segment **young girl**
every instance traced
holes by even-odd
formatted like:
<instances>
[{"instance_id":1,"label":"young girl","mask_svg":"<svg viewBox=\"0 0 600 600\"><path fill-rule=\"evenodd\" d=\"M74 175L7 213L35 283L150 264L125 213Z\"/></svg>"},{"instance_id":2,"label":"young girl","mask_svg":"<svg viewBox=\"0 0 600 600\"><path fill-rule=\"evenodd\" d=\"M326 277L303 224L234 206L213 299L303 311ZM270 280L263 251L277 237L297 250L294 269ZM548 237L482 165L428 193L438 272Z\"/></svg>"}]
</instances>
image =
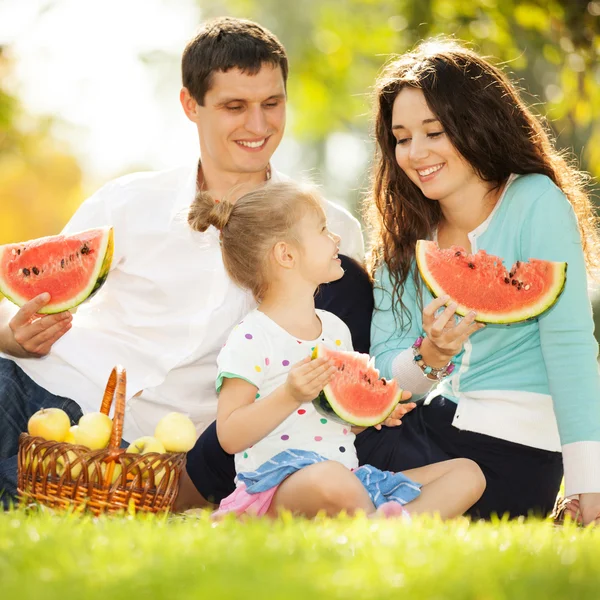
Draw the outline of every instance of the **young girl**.
<instances>
[{"instance_id":1,"label":"young girl","mask_svg":"<svg viewBox=\"0 0 600 600\"><path fill-rule=\"evenodd\" d=\"M406 417L401 428L361 434L358 449L360 458L383 468L398 470L458 456L474 459L482 468L487 480L486 492L470 513L476 516L546 514L552 509L564 471L567 495L578 495L584 524L600 518L600 382L585 268L598 265L598 236L590 202L583 188L583 176L557 153L540 122L533 116L503 73L473 52L451 42L427 43L389 64L377 82L376 129L378 148L371 203L377 233L375 248L376 289L371 351L383 376L397 378L414 393L427 396L426 402ZM476 324L474 314L455 321L453 305L445 297L432 300L415 267L415 245L418 239L435 239L442 249L456 244L473 253L483 249L504 259L506 267L531 258L568 262L567 284L556 305L537 319L511 326Z\"/></svg>"},{"instance_id":2,"label":"young girl","mask_svg":"<svg viewBox=\"0 0 600 600\"><path fill-rule=\"evenodd\" d=\"M439 513L443 519L460 515L480 497L486 484L479 469L471 460L453 460L401 473L382 472L369 466L358 468L353 431L318 414L311 403L327 383L336 369L323 358L311 360L311 353L316 344L352 351L350 331L338 317L314 307L314 292L319 285L343 277L338 255L339 237L328 231L321 200L314 190L302 188L292 183L271 183L240 198L234 205L226 201L217 203L207 194L199 194L188 219L193 229L204 232L211 225L220 230L224 264L232 280L252 292L260 307L248 314L231 333L218 358L218 392L217 435L224 450L235 455L237 489L220 503L219 515L227 512L274 515L282 508L310 518L323 510L329 515L360 510L368 514L404 515L403 504L411 514ZM386 425L396 425L406 410L400 406Z\"/></svg>"}]
</instances>

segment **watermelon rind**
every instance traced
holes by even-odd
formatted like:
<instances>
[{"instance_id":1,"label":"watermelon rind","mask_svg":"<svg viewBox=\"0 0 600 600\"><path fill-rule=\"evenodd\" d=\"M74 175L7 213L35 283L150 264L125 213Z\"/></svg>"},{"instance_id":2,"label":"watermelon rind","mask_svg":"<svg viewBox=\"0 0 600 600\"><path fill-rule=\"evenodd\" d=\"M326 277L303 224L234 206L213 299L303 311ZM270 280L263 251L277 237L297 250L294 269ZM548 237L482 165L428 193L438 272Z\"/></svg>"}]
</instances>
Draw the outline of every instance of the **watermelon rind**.
<instances>
[{"instance_id":1,"label":"watermelon rind","mask_svg":"<svg viewBox=\"0 0 600 600\"><path fill-rule=\"evenodd\" d=\"M74 308L92 296L100 289L107 279L111 266L114 249L114 236L112 227L95 228L93 231L102 231L102 236L100 245L98 251L98 257L103 256L102 260L98 259L94 270L90 276L88 286L78 294L73 296L66 302L58 304L51 302L38 311L39 314L53 314L63 312ZM9 281L2 277L2 273L0 273L0 293L9 300L20 307L30 300L21 296L12 289ZM0 246L0 265L5 252L11 245ZM84 231L77 234L86 233Z\"/></svg>"},{"instance_id":2,"label":"watermelon rind","mask_svg":"<svg viewBox=\"0 0 600 600\"><path fill-rule=\"evenodd\" d=\"M530 305L522 309L505 312L478 311L474 321L491 324L511 324L531 320L538 317L551 308L557 301L564 290L566 284L567 262L548 262L551 266L553 274L554 283L536 304ZM434 276L427 267L426 255L430 245L436 243L428 240L418 240L416 246L416 260L418 269L425 284L435 298L446 295L446 291L439 285ZM463 317L476 308L468 307L463 304L457 303L456 314ZM446 306L456 299L451 298L446 302Z\"/></svg>"},{"instance_id":3,"label":"watermelon rind","mask_svg":"<svg viewBox=\"0 0 600 600\"><path fill-rule=\"evenodd\" d=\"M386 408L378 413L370 416L359 417L348 410L341 401L337 399L331 384L327 384L320 393L318 397L313 400L313 405L318 413L331 420L344 425L367 427L379 424L386 420L401 400L403 391L398 389L396 394L392 398ZM374 360L367 354L363 354L356 352L347 352L352 362L360 361L364 363L364 367L372 370L373 376L379 378L379 373L372 365ZM344 352L330 350L318 343L312 354L312 358L315 359L324 353L331 352L338 354L344 354Z\"/></svg>"}]
</instances>

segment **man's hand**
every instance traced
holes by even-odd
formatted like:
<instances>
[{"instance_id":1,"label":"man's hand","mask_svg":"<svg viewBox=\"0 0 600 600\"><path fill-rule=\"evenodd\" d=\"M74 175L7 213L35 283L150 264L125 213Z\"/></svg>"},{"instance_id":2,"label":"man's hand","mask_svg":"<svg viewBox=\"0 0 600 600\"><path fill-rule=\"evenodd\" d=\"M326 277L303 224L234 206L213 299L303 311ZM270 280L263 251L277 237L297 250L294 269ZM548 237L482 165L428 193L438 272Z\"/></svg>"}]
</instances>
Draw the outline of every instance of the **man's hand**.
<instances>
[{"instance_id":1,"label":"man's hand","mask_svg":"<svg viewBox=\"0 0 600 600\"><path fill-rule=\"evenodd\" d=\"M383 425L390 427L398 426L402 423L401 418L416 407L415 402L404 404L398 404L387 418L382 423L375 425L375 429L380 430ZM407 391L403 391L401 400L408 400L413 395Z\"/></svg>"},{"instance_id":2,"label":"man's hand","mask_svg":"<svg viewBox=\"0 0 600 600\"><path fill-rule=\"evenodd\" d=\"M7 331L3 332L5 339L4 347L7 352L16 356L31 357L40 357L48 354L53 344L59 339L71 328L72 316L68 311L51 315L41 315L37 312L50 301L50 294L43 293L23 305L10 321L7 326Z\"/></svg>"}]
</instances>

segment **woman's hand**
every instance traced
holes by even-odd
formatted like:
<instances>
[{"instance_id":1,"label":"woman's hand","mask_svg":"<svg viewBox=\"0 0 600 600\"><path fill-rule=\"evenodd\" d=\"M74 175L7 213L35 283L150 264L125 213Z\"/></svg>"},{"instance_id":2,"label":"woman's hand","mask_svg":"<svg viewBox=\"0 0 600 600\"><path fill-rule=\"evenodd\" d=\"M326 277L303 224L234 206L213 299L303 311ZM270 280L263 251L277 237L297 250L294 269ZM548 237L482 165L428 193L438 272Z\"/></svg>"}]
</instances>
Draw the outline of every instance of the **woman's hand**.
<instances>
[{"instance_id":1,"label":"woman's hand","mask_svg":"<svg viewBox=\"0 0 600 600\"><path fill-rule=\"evenodd\" d=\"M584 493L579 495L579 499L571 499L568 504L565 512L576 522L586 525L593 523L600 524L600 493Z\"/></svg>"},{"instance_id":2,"label":"woman's hand","mask_svg":"<svg viewBox=\"0 0 600 600\"><path fill-rule=\"evenodd\" d=\"M287 379L284 385L287 394L299 403L303 403L312 402L319 394L335 372L338 369L330 363L329 359L322 357L313 360L309 357L306 358L292 366L288 374Z\"/></svg>"},{"instance_id":3,"label":"woman's hand","mask_svg":"<svg viewBox=\"0 0 600 600\"><path fill-rule=\"evenodd\" d=\"M375 429L380 430L384 424L387 427L393 427L398 426L402 423L401 418L416 407L416 403L398 404L387 418L381 423L374 426ZM403 391L401 399L402 401L408 400L412 396L411 392Z\"/></svg>"},{"instance_id":4,"label":"woman's hand","mask_svg":"<svg viewBox=\"0 0 600 600\"><path fill-rule=\"evenodd\" d=\"M483 328L484 324L475 322L476 313L470 312L457 324L454 317L457 306L454 302L450 303L441 314L436 316L436 312L448 301L449 296L443 296L435 299L423 309L423 327L426 337L421 347L421 353L426 364L433 367L441 367L447 363L462 350L464 344L471 334Z\"/></svg>"}]
</instances>

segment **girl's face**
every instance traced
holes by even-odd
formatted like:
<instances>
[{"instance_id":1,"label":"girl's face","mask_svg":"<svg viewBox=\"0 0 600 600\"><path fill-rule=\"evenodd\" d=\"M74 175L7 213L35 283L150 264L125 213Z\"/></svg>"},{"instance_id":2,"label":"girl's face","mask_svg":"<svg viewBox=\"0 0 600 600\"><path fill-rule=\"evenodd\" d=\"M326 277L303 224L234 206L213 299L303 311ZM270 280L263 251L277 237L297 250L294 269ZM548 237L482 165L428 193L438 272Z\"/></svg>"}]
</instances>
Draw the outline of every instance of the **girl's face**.
<instances>
[{"instance_id":1,"label":"girl's face","mask_svg":"<svg viewBox=\"0 0 600 600\"><path fill-rule=\"evenodd\" d=\"M425 197L443 202L462 190L469 184L478 179L472 167L455 149L436 116L429 107L421 90L407 87L398 94L393 104L392 119L392 131L397 143L395 154L398 165L421 190Z\"/></svg>"},{"instance_id":2,"label":"girl's face","mask_svg":"<svg viewBox=\"0 0 600 600\"><path fill-rule=\"evenodd\" d=\"M341 266L341 261L338 257L340 238L337 234L330 232L327 227L326 217L323 211L308 210L301 219L297 227L302 251L298 255L298 271L305 280L318 285L339 279L345 274Z\"/></svg>"}]
</instances>

